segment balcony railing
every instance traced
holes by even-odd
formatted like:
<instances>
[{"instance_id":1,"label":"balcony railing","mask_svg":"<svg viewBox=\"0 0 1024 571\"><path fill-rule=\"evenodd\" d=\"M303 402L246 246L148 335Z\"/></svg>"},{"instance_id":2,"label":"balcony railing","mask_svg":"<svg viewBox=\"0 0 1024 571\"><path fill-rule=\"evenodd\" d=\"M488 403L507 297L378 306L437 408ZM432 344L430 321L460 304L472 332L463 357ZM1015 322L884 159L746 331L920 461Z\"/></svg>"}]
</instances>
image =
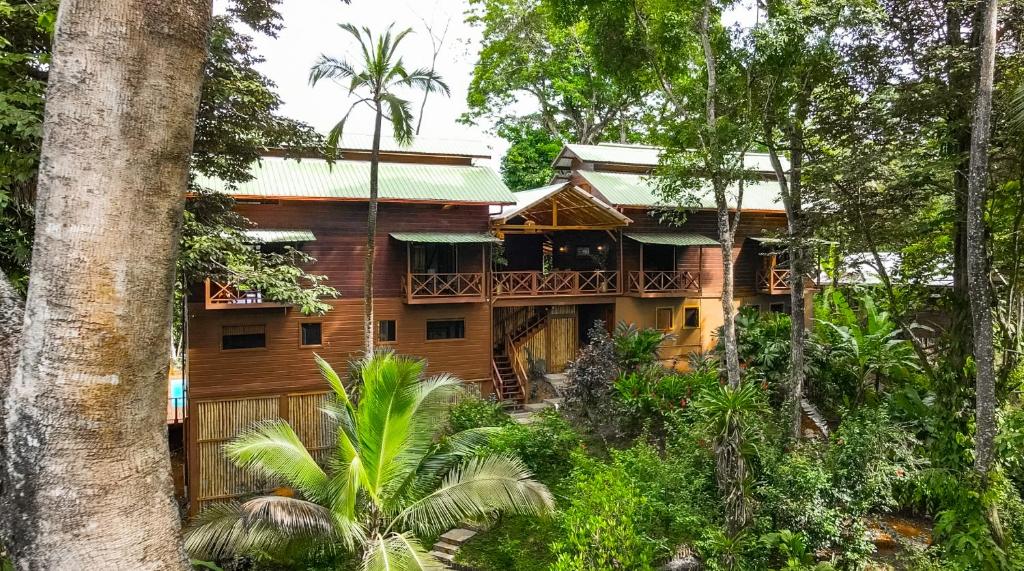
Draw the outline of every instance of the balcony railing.
<instances>
[{"instance_id":1,"label":"balcony railing","mask_svg":"<svg viewBox=\"0 0 1024 571\"><path fill-rule=\"evenodd\" d=\"M771 295L790 292L791 286L791 279L792 271L789 269L781 269L777 268L769 271L763 270L757 272L756 278L757 290L762 293L772 294ZM809 285L808 282L815 285L819 285L813 274L806 274L804 283Z\"/></svg>"},{"instance_id":2,"label":"balcony railing","mask_svg":"<svg viewBox=\"0 0 1024 571\"><path fill-rule=\"evenodd\" d=\"M660 297L700 292L700 274L687 271L631 271L628 277L628 294L643 297Z\"/></svg>"},{"instance_id":3,"label":"balcony railing","mask_svg":"<svg viewBox=\"0 0 1024 571\"><path fill-rule=\"evenodd\" d=\"M484 273L412 273L407 275L406 279L403 283L403 296L409 304L426 303L480 302L485 301Z\"/></svg>"},{"instance_id":4,"label":"balcony railing","mask_svg":"<svg viewBox=\"0 0 1024 571\"><path fill-rule=\"evenodd\" d=\"M492 295L496 298L511 298L545 296L614 295L618 293L618 271L554 271L546 273L538 271L506 271L492 273Z\"/></svg>"},{"instance_id":5,"label":"balcony railing","mask_svg":"<svg viewBox=\"0 0 1024 571\"><path fill-rule=\"evenodd\" d=\"M205 294L206 310L239 308L243 309L256 308L275 308L284 307L288 304L279 303L266 300L260 291L240 289L236 285L216 282L206 279L205 284Z\"/></svg>"}]
</instances>

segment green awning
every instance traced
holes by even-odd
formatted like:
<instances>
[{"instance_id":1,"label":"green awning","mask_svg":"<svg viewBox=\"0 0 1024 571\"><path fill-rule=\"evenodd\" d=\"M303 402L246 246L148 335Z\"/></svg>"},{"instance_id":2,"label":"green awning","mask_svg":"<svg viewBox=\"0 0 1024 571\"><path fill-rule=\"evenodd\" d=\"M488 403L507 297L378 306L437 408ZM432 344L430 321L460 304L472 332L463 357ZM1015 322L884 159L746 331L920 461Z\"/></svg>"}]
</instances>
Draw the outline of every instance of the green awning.
<instances>
[{"instance_id":1,"label":"green awning","mask_svg":"<svg viewBox=\"0 0 1024 571\"><path fill-rule=\"evenodd\" d=\"M309 242L317 240L311 231L307 230L254 229L244 231L245 236L254 242L261 243L278 243L301 242Z\"/></svg>"},{"instance_id":2,"label":"green awning","mask_svg":"<svg viewBox=\"0 0 1024 571\"><path fill-rule=\"evenodd\" d=\"M494 243L499 242L499 239L492 235L484 233L462 233L440 232L396 232L389 235L393 238L403 242L426 243L463 244L471 244Z\"/></svg>"},{"instance_id":3,"label":"green awning","mask_svg":"<svg viewBox=\"0 0 1024 571\"><path fill-rule=\"evenodd\" d=\"M697 233L624 233L624 236L635 241L646 244L677 246L720 246L719 242L715 240Z\"/></svg>"}]
</instances>

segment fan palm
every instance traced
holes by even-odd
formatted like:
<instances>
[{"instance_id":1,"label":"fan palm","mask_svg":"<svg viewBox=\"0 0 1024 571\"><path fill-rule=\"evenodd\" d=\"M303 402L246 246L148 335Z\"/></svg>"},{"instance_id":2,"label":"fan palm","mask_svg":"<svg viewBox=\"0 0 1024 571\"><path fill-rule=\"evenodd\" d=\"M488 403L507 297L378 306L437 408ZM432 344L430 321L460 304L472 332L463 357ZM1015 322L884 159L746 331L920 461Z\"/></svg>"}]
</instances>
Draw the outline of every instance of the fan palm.
<instances>
[{"instance_id":1,"label":"fan palm","mask_svg":"<svg viewBox=\"0 0 1024 571\"><path fill-rule=\"evenodd\" d=\"M315 358L333 394L324 412L337 427L336 443L325 469L318 464L286 421L265 421L242 433L226 446L227 456L240 468L286 486L288 493L255 497L247 501L214 505L202 512L186 537L186 548L196 558L215 559L243 555L282 560L298 549L353 553L361 557L363 569L442 569L441 563L426 552L416 538L441 533L468 519L477 519L501 512L540 515L553 510L553 499L545 486L536 481L518 457L479 454L492 428L473 429L442 437L447 408L461 390L461 382L447 374L423 380L424 362L382 351L356 364L356 374L361 381L358 400L353 399L338 375L322 358Z\"/></svg>"},{"instance_id":2,"label":"fan palm","mask_svg":"<svg viewBox=\"0 0 1024 571\"><path fill-rule=\"evenodd\" d=\"M348 96L358 94L358 98L329 133L327 140L328 155L333 156L336 152L348 118L357 107L367 105L374 113L374 128L370 159L370 170L367 239L364 267L364 344L367 356L372 354L374 346L373 291L373 273L378 204L378 178L381 129L384 118L389 121L396 141L401 145L410 145L413 135L413 118L409 101L397 96L396 90L408 88L420 89L428 93L439 91L447 95L451 92L444 80L430 69L407 70L397 51L402 41L412 30L408 29L392 34L393 24L375 39L371 31L365 27L361 31L351 24L339 24L340 28L354 37L359 45L362 60L359 68L344 59L321 55L311 69L309 80L313 86L325 79L348 80Z\"/></svg>"}]
</instances>

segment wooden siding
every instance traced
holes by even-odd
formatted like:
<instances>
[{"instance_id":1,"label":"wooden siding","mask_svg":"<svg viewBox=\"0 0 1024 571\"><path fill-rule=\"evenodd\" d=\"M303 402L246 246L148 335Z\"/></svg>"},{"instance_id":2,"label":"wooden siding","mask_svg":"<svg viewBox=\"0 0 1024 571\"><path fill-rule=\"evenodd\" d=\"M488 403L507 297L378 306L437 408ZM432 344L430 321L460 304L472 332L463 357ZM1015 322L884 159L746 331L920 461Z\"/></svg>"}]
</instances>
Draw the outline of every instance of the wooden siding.
<instances>
[{"instance_id":1,"label":"wooden siding","mask_svg":"<svg viewBox=\"0 0 1024 571\"><path fill-rule=\"evenodd\" d=\"M361 297L363 284L363 259L365 255L367 204L354 202L282 201L275 204L255 204L242 202L237 205L237 211L264 229L294 228L311 230L317 239L303 245L302 250L317 260L311 271L327 276L329 284L339 290L344 298ZM489 231L488 206L454 206L381 203L379 210L375 257L376 277L374 287L375 295L381 297L399 297L407 269L406 245L391 238L388 233L418 231L485 233ZM463 272L479 271L480 246L462 248L465 252Z\"/></svg>"},{"instance_id":2,"label":"wooden siding","mask_svg":"<svg viewBox=\"0 0 1024 571\"><path fill-rule=\"evenodd\" d=\"M362 300L344 299L331 302L332 310L323 316L304 316L294 308L282 309L205 311L200 304L190 304L189 311L188 388L190 399L197 400L222 397L247 396L303 390L319 390L325 387L313 359L314 353L319 354L340 371L344 371L349 361L362 350ZM375 300L375 319L396 321L396 342L387 344L400 353L428 359L428 373L450 372L469 383L487 383L480 389L488 393L490 374L490 309L487 303L407 306L398 298L380 298ZM266 349L221 350L221 330L226 326L265 324L267 338ZM426 321L436 319L465 319L465 339L426 341ZM299 323L311 321L322 322L323 345L319 347L300 347Z\"/></svg>"},{"instance_id":3,"label":"wooden siding","mask_svg":"<svg viewBox=\"0 0 1024 571\"><path fill-rule=\"evenodd\" d=\"M564 371L569 361L574 359L578 350L579 339L577 306L555 306L550 308L546 326L525 344L522 350L524 364L528 362L527 355L536 360L543 360L545 364L545 370L550 373L560 373Z\"/></svg>"},{"instance_id":4,"label":"wooden siding","mask_svg":"<svg viewBox=\"0 0 1024 571\"><path fill-rule=\"evenodd\" d=\"M733 250L735 295L740 298L757 295L755 288L756 274L765 262L760 244L747 238L762 235L766 232L780 232L786 228L785 214L744 212L741 217L741 223L737 232ZM723 283L721 247L713 246L703 248L703 253L696 247L677 248L677 270L682 271L702 271L702 295L721 293ZM675 231L698 233L714 239L718 237L716 213L701 211L689 215L686 222ZM628 229L632 232L667 232L672 231L644 209L625 209L624 213L635 221ZM623 266L626 271L639 270L641 244L629 239L623 239Z\"/></svg>"}]
</instances>

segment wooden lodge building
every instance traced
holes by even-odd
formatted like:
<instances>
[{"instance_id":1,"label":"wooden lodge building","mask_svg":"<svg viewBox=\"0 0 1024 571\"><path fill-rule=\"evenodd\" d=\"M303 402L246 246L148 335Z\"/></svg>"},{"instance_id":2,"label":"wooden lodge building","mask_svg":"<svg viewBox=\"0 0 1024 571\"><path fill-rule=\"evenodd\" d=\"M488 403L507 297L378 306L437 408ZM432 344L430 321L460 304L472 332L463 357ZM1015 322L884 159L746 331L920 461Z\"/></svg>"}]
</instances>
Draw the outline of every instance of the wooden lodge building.
<instances>
[{"instance_id":1,"label":"wooden lodge building","mask_svg":"<svg viewBox=\"0 0 1024 571\"><path fill-rule=\"evenodd\" d=\"M621 320L675 334L661 356L672 363L685 363L688 354L712 348L721 319L721 256L712 199L708 198L676 228L660 222L654 211L659 203L647 173L658 163L658 149L623 145L566 145L555 162L556 175L549 186L513 194L492 169L476 164L488 154L454 141L438 147L387 148L381 153L379 217L376 246L375 307L377 344L427 359L430 372L450 372L488 393L519 402L528 398L531 363L540 363L547 372L561 372L575 355L596 319L611 325ZM214 500L234 497L260 485L225 461L221 446L241 429L260 419L280 417L289 420L311 451L325 451L331 446L330 429L319 409L327 391L312 357L316 352L340 369L362 349L362 291L369 171L368 152L351 148L332 166L319 159L290 160L269 156L253 167L254 180L231 188L218 188L235 196L238 211L257 225L253 238L263 244L288 243L317 259L310 271L325 275L341 295L324 316L311 316L230 284L207 283L188 300L186 381L187 385L186 449L188 494L192 510ZM788 311L789 270L764 237L784 230L786 219L766 156L749 155L750 167L763 174L763 180L748 184L734 250L736 304L760 306L764 311Z\"/></svg>"}]
</instances>

